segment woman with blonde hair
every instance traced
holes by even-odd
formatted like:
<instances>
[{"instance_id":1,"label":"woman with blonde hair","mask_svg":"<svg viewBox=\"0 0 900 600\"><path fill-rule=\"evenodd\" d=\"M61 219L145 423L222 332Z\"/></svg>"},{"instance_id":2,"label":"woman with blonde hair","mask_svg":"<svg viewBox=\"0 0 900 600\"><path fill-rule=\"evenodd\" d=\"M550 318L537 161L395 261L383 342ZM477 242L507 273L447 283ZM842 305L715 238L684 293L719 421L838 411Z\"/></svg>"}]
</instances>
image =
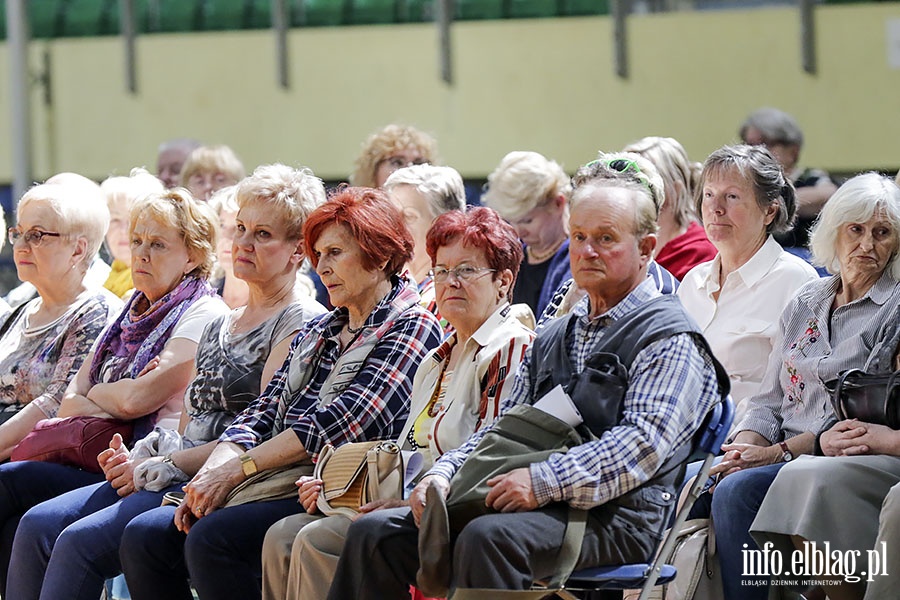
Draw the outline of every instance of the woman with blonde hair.
<instances>
[{"instance_id":1,"label":"woman with blonde hair","mask_svg":"<svg viewBox=\"0 0 900 600\"><path fill-rule=\"evenodd\" d=\"M225 145L202 146L192 151L185 162L180 175L180 185L188 190L198 201L208 201L212 194L219 189L238 183L246 174L243 164L231 148Z\"/></svg>"},{"instance_id":2,"label":"woman with blonde hair","mask_svg":"<svg viewBox=\"0 0 900 600\"><path fill-rule=\"evenodd\" d=\"M553 294L562 283L571 277L568 254L568 207L566 198L570 185L569 178L558 163L535 152L515 151L506 155L496 169L488 176L487 189L482 198L483 204L495 210L515 227L524 247L524 257L512 302L527 304L537 316L542 314Z\"/></svg>"},{"instance_id":3,"label":"woman with blonde hair","mask_svg":"<svg viewBox=\"0 0 900 600\"><path fill-rule=\"evenodd\" d=\"M309 213L325 201L324 185L311 171L277 164L258 167L250 177L244 179L234 190L238 211L232 244L235 274L249 287L248 303L213 320L205 329L197 347L195 375L184 396L184 412L178 429L159 428L129 451L116 441L98 458L108 481L77 489L34 507L23 517L16 535L9 592L16 598L84 598L96 600L105 580L121 572L118 549L124 527L134 516L159 506L166 492L176 490L193 475L215 446L215 441L239 412L258 396L285 359L293 337L305 322L325 311L321 305L297 291L296 274L305 257L301 229Z\"/></svg>"},{"instance_id":4,"label":"woman with blonde hair","mask_svg":"<svg viewBox=\"0 0 900 600\"><path fill-rule=\"evenodd\" d=\"M99 185L105 197L110 214L110 222L105 241L109 252L113 260L109 276L104 284L105 288L121 298L125 297L133 288L131 273L131 259L129 231L129 219L131 208L135 202L153 193L159 193L164 191L162 182L143 168L137 168L132 170L129 176L110 176Z\"/></svg>"},{"instance_id":5,"label":"woman with blonde hair","mask_svg":"<svg viewBox=\"0 0 900 600\"><path fill-rule=\"evenodd\" d=\"M437 142L432 136L412 126L396 124L390 124L369 136L363 145L362 152L356 160L353 172L349 180L352 186L381 188L393 171L412 165L433 164L438 162Z\"/></svg>"},{"instance_id":6,"label":"woman with blonde hair","mask_svg":"<svg viewBox=\"0 0 900 600\"><path fill-rule=\"evenodd\" d=\"M715 258L717 250L708 239L703 228L698 222L694 207L694 196L699 182L702 165L689 159L684 147L675 139L668 137L645 137L626 146L623 151L641 155L653 164L663 180L665 201L660 209L658 221L658 244L654 259L680 281L689 270L698 264Z\"/></svg>"}]
</instances>

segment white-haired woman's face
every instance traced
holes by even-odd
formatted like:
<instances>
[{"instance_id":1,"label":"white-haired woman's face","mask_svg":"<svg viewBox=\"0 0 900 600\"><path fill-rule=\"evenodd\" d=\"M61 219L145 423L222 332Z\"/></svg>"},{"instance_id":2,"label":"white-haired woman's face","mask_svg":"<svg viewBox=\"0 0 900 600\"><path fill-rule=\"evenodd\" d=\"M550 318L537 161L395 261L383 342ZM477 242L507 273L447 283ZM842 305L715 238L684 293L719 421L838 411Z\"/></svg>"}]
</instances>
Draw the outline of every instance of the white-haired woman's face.
<instances>
[{"instance_id":1,"label":"white-haired woman's face","mask_svg":"<svg viewBox=\"0 0 900 600\"><path fill-rule=\"evenodd\" d=\"M77 259L73 254L76 241L66 234L65 228L60 217L47 201L33 200L18 209L15 231L18 237L13 244L13 255L19 279L33 284L39 291L46 286L57 285L64 280Z\"/></svg>"},{"instance_id":2,"label":"white-haired woman's face","mask_svg":"<svg viewBox=\"0 0 900 600\"><path fill-rule=\"evenodd\" d=\"M865 222L850 222L841 224L838 229L835 244L836 255L841 267L841 276L844 281L858 280L874 283L881 275L898 249L898 234L883 212L878 212Z\"/></svg>"}]
</instances>

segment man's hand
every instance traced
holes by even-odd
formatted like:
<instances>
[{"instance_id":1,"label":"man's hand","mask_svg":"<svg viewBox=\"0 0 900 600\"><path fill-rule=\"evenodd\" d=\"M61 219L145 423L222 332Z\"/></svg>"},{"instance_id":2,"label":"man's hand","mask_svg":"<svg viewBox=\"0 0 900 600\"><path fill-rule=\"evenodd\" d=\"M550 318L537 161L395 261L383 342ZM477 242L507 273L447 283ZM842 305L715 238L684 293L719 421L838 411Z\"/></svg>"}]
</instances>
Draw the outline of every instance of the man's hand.
<instances>
[{"instance_id":1,"label":"man's hand","mask_svg":"<svg viewBox=\"0 0 900 600\"><path fill-rule=\"evenodd\" d=\"M530 468L519 468L504 474L491 478L486 482L491 488L485 500L487 506L499 512L524 512L539 508L533 490L530 472Z\"/></svg>"},{"instance_id":2,"label":"man's hand","mask_svg":"<svg viewBox=\"0 0 900 600\"><path fill-rule=\"evenodd\" d=\"M416 526L419 527L421 516L426 505L426 491L432 481L446 500L450 491L450 484L444 477L432 475L422 479L412 491L409 498L409 502Z\"/></svg>"}]
</instances>

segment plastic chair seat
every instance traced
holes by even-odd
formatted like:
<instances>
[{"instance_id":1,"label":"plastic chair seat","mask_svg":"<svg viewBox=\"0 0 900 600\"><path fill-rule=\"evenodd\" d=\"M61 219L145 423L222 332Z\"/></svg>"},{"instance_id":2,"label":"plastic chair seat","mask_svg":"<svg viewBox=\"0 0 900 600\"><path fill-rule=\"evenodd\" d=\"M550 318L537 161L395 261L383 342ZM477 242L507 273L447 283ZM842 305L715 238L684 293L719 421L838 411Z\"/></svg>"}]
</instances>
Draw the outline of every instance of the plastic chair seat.
<instances>
[{"instance_id":1,"label":"plastic chair seat","mask_svg":"<svg viewBox=\"0 0 900 600\"><path fill-rule=\"evenodd\" d=\"M565 588L572 590L585 590L626 589L640 588L645 582L645 574L650 567L650 563L644 564L636 564L596 567L580 570L573 573L566 582ZM662 565L661 573L656 582L657 585L665 584L673 580L678 573L673 565Z\"/></svg>"}]
</instances>

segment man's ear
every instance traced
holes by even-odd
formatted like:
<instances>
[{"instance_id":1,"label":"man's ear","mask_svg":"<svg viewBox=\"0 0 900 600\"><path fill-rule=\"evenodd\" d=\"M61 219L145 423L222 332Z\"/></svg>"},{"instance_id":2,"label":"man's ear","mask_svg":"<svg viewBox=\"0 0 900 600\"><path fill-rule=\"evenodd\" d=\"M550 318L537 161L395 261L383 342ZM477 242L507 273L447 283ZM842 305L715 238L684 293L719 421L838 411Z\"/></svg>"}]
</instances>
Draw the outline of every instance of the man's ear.
<instances>
[{"instance_id":1,"label":"man's ear","mask_svg":"<svg viewBox=\"0 0 900 600\"><path fill-rule=\"evenodd\" d=\"M647 234L640 239L638 246L642 258L646 257L648 263L652 259L656 248L658 239L656 234Z\"/></svg>"}]
</instances>

